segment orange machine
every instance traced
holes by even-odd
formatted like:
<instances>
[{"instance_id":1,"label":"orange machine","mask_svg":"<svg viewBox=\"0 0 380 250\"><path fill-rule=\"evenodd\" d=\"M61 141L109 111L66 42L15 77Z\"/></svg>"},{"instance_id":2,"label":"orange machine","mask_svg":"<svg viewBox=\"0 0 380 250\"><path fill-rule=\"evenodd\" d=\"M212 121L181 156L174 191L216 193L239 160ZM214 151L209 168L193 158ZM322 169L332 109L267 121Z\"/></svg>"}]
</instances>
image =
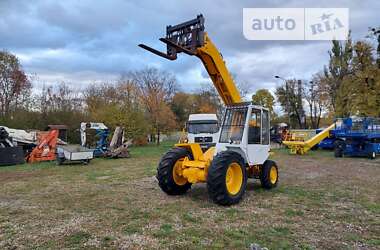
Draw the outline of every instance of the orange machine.
<instances>
[{"instance_id":1,"label":"orange machine","mask_svg":"<svg viewBox=\"0 0 380 250\"><path fill-rule=\"evenodd\" d=\"M59 131L55 129L50 131L44 132L39 132L38 135L38 144L26 158L26 161L30 163L38 162L43 161L48 161L55 160L56 158L56 148Z\"/></svg>"}]
</instances>

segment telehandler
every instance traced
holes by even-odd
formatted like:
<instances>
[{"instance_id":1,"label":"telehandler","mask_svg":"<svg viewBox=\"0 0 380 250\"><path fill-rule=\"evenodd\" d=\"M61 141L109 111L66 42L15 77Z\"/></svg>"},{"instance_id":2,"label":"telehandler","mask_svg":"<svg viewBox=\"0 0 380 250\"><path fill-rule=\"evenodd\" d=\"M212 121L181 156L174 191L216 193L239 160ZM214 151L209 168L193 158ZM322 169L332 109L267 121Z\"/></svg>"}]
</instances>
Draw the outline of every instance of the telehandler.
<instances>
[{"instance_id":1,"label":"telehandler","mask_svg":"<svg viewBox=\"0 0 380 250\"><path fill-rule=\"evenodd\" d=\"M270 148L270 123L269 110L263 107L254 105L250 102L242 102L238 89L228 71L220 53L204 30L204 18L201 14L197 18L174 26L166 26L166 37L158 39L167 45L167 53L161 52L143 44L139 44L139 46L155 54L170 60L177 60L177 54L182 52L189 55L198 57L202 62L226 107L224 118L222 122L219 140L216 145L203 152L200 145L196 143L184 143L178 144L164 155L160 161L157 171L157 179L162 190L170 195L180 195L186 193L194 183L206 182L209 196L216 204L227 205L236 204L241 200L245 192L247 184L247 178L253 178L260 179L262 186L267 189L275 187L278 182L278 167L274 161L268 160Z\"/></svg>"}]
</instances>

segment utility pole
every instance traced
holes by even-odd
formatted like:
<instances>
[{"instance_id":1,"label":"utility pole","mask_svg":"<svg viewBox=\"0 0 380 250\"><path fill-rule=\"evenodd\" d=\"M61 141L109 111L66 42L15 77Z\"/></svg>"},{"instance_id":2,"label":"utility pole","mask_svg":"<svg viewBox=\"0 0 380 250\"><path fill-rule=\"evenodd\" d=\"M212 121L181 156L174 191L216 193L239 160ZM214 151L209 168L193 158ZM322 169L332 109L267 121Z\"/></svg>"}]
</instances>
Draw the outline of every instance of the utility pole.
<instances>
[{"instance_id":1,"label":"utility pole","mask_svg":"<svg viewBox=\"0 0 380 250\"><path fill-rule=\"evenodd\" d=\"M289 95L289 91L288 80L285 79L280 76L276 75L275 78L283 80L285 82L285 86L286 102L286 109L288 113L288 123L289 129L291 124L290 111L290 106Z\"/></svg>"}]
</instances>

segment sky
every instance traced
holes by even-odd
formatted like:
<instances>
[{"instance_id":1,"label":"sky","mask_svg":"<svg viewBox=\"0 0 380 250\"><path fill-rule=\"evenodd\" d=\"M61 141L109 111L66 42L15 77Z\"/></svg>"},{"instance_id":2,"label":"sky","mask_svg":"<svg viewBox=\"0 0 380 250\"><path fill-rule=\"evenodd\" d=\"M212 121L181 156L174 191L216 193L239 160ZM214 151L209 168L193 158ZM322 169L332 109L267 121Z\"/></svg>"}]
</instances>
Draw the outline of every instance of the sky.
<instances>
[{"instance_id":1,"label":"sky","mask_svg":"<svg viewBox=\"0 0 380 250\"><path fill-rule=\"evenodd\" d=\"M301 8L307 7L336 8L342 7L350 9L350 28L354 39L365 39L369 27L380 26L380 0L355 0L347 1L321 0L317 1L261 0L240 1L222 0L215 1L201 0L182 1L114 0L67 0L63 1L53 0L0 0L0 50L4 49L18 56L25 71L36 76L33 83L38 90L44 84L56 84L62 81L78 89L83 88L92 83L115 82L126 72L147 67L154 67L171 72L175 75L182 91L189 92L196 91L203 84L211 84L207 73L198 58L181 54L176 61L169 61L141 49L136 44L143 43L164 51L166 46L157 40L165 34L166 25L179 23L194 18L200 13L204 14L206 30L223 55L228 68L238 81L249 87L251 94L262 87L272 90L281 83L281 79L274 79L275 74L285 78L310 79L312 75L322 70L324 65L328 63L328 51L331 47L331 41L248 41L243 35L243 8L278 8L282 7Z\"/></svg>"}]
</instances>

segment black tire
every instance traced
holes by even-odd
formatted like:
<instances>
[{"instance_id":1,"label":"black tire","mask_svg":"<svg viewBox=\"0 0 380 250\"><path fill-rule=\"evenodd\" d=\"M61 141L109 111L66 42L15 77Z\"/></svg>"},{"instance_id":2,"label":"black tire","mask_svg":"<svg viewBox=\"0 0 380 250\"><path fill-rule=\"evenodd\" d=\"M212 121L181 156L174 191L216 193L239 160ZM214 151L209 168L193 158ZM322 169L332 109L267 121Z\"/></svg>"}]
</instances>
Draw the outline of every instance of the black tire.
<instances>
[{"instance_id":1,"label":"black tire","mask_svg":"<svg viewBox=\"0 0 380 250\"><path fill-rule=\"evenodd\" d=\"M334 149L334 155L336 158L340 158L343 157L345 146L345 143L342 141L339 140L334 143L335 144Z\"/></svg>"},{"instance_id":2,"label":"black tire","mask_svg":"<svg viewBox=\"0 0 380 250\"><path fill-rule=\"evenodd\" d=\"M267 189L271 189L277 186L279 179L278 169L277 165L274 161L270 160L266 160L262 166L261 172L260 175L260 181L263 188ZM276 174L276 178L274 182L271 179L270 173L273 167L274 169L275 167Z\"/></svg>"},{"instance_id":3,"label":"black tire","mask_svg":"<svg viewBox=\"0 0 380 250\"><path fill-rule=\"evenodd\" d=\"M63 164L65 160L64 158L56 157L56 162L58 166L63 165Z\"/></svg>"},{"instance_id":4,"label":"black tire","mask_svg":"<svg viewBox=\"0 0 380 250\"><path fill-rule=\"evenodd\" d=\"M183 185L179 185L174 181L173 174L173 168L176 162L180 159L187 157L191 158L191 154L187 149L183 148L173 148L165 154L161 159L159 165L157 169L157 174L156 176L158 180L160 188L169 195L180 195L186 193L190 189L192 184L188 182Z\"/></svg>"},{"instance_id":5,"label":"black tire","mask_svg":"<svg viewBox=\"0 0 380 250\"><path fill-rule=\"evenodd\" d=\"M374 160L376 159L376 153L377 152L373 151L369 153L368 158Z\"/></svg>"},{"instance_id":6,"label":"black tire","mask_svg":"<svg viewBox=\"0 0 380 250\"><path fill-rule=\"evenodd\" d=\"M214 158L208 170L207 183L208 193L210 198L216 203L222 205L230 205L238 203L242 198L245 192L247 183L247 175L244 160L238 153L229 151L225 151L217 154ZM227 171L231 163L238 163L242 171L242 183L240 189L236 194L232 194L227 190L226 179Z\"/></svg>"},{"instance_id":7,"label":"black tire","mask_svg":"<svg viewBox=\"0 0 380 250\"><path fill-rule=\"evenodd\" d=\"M339 148L340 147L335 147L334 151L334 155L336 158L340 158L343 157L343 149Z\"/></svg>"},{"instance_id":8,"label":"black tire","mask_svg":"<svg viewBox=\"0 0 380 250\"><path fill-rule=\"evenodd\" d=\"M317 144L310 149L313 151L315 151L319 149L319 148L318 144Z\"/></svg>"}]
</instances>

